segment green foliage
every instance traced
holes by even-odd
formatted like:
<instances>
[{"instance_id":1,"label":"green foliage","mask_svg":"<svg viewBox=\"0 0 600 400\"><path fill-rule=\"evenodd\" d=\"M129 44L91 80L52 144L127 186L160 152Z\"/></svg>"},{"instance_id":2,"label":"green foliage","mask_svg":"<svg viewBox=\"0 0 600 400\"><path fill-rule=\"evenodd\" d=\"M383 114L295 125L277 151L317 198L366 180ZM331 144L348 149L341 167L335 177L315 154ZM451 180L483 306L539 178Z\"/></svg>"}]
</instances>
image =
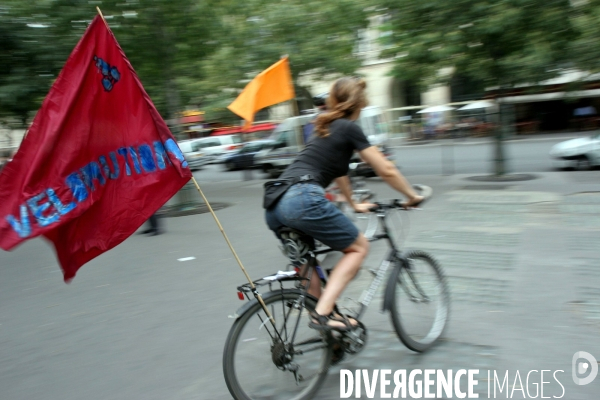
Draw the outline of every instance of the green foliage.
<instances>
[{"instance_id":1,"label":"green foliage","mask_svg":"<svg viewBox=\"0 0 600 400\"><path fill-rule=\"evenodd\" d=\"M390 23L393 29L392 42L394 47L387 50L387 56L396 57L395 75L400 78L417 80L425 85L433 82L448 81L452 74L440 75L439 71L449 67L458 74L487 86L510 87L520 83L536 83L555 76L564 68L573 65L573 54L569 50L569 43L579 34L571 21L578 11L566 0L468 0L415 2L407 0L384 1L392 17Z\"/></svg>"},{"instance_id":2,"label":"green foliage","mask_svg":"<svg viewBox=\"0 0 600 400\"><path fill-rule=\"evenodd\" d=\"M148 0L128 1L110 0L101 2L102 12L122 48L138 74L146 90L164 117L171 118L195 95L189 89L188 80L202 80L202 74L197 63L215 48L202 39L210 37L217 21L211 7L211 1L177 0ZM57 39L53 46L59 51L60 59L64 61L89 23L96 15L96 10L90 2L81 0L54 0L50 2L38 2L46 5L48 18L52 21L51 31Z\"/></svg>"},{"instance_id":3,"label":"green foliage","mask_svg":"<svg viewBox=\"0 0 600 400\"><path fill-rule=\"evenodd\" d=\"M288 53L294 77L308 71L323 75L329 73L350 74L360 65L352 53L357 29L366 26L364 8L366 1L344 0L333 2L286 0L279 1L251 0L243 2L228 0L107 0L100 1L74 0L4 0L0 12L0 115L18 116L22 120L39 108L41 101L90 22L96 15L95 5L99 5L108 23L156 106L165 118L171 118L187 106L220 105L227 98L236 98L231 89L242 88L254 75L275 62Z\"/></svg>"},{"instance_id":4,"label":"green foliage","mask_svg":"<svg viewBox=\"0 0 600 400\"><path fill-rule=\"evenodd\" d=\"M222 4L223 27L227 37L219 38L219 49L201 62L206 75L212 77L200 83L201 92L210 93L227 88L241 88L258 73L286 55L290 56L290 66L295 80L302 74L309 72L318 77L330 74L352 74L360 65L360 61L353 54L358 29L366 27L367 23L364 7L366 2L345 0L333 2L288 0L278 1L249 0L243 3L236 3L234 8L228 3Z\"/></svg>"},{"instance_id":5,"label":"green foliage","mask_svg":"<svg viewBox=\"0 0 600 400\"><path fill-rule=\"evenodd\" d=\"M235 94L223 92L219 94L208 97L203 101L201 109L206 112L204 116L206 121L217 121L229 125L240 125L240 117L230 111L227 107L235 98Z\"/></svg>"},{"instance_id":6,"label":"green foliage","mask_svg":"<svg viewBox=\"0 0 600 400\"><path fill-rule=\"evenodd\" d=\"M583 70L592 73L596 73L600 72L600 46L598 45L600 36L600 0L589 0L587 1L579 1L574 14L572 18L572 22L575 28L580 34L577 38L570 43L569 48L570 52L577 61L577 65Z\"/></svg>"},{"instance_id":7,"label":"green foliage","mask_svg":"<svg viewBox=\"0 0 600 400\"><path fill-rule=\"evenodd\" d=\"M45 42L39 32L42 28L27 27L37 21L31 15L27 3L15 1L9 1L0 6L0 117L16 117L24 127L25 126L29 113L38 108L48 88L55 76L52 66L53 57L50 49L42 46Z\"/></svg>"}]
</instances>

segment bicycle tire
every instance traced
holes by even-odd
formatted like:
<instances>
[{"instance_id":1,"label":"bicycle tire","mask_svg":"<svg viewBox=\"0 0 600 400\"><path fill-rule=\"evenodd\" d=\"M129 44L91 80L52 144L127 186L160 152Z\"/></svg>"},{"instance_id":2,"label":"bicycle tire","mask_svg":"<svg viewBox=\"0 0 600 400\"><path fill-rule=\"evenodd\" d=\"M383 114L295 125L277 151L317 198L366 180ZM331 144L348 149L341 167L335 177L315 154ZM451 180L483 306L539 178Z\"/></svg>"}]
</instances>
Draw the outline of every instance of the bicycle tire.
<instances>
[{"instance_id":1,"label":"bicycle tire","mask_svg":"<svg viewBox=\"0 0 600 400\"><path fill-rule=\"evenodd\" d=\"M300 393L292 394L283 391L294 388L293 372L278 369L274 360L274 342L265 331L261 333L271 342L271 348L264 352L264 356L258 355L252 357L263 363L264 368L253 364L253 380L246 382L241 382L236 364L238 360L236 354L241 341L246 344L248 339L243 339L246 326L257 324L258 315L265 316L264 310L257 300L253 299L252 304L233 324L226 341L223 358L223 368L225 380L228 388L234 399L241 400L274 399L278 398L285 399L302 400L312 398L324 382L331 364L332 354L332 347L323 342L322 354L317 354L316 358L320 358L320 365L314 367L315 371L310 382L301 389ZM265 304L273 314L277 314L276 309L285 310L289 303L298 301L303 294L299 289L285 289L281 291L267 293L263 298ZM317 331L308 328L307 320L302 320L303 312L300 312L300 317L295 321L297 314L289 320L293 324L288 328L293 329L293 325L298 324L298 332L305 328L309 330L314 337L321 338L321 334ZM313 311L316 305L316 299L306 294L304 301L306 310ZM271 323L267 319L260 323L272 329ZM280 331L284 332L283 325L277 324ZM249 327L251 333L256 333L255 327ZM264 338L248 342L250 343L261 342ZM259 382L261 374L266 382ZM248 385L256 385L257 389L251 389ZM274 315L276 322L282 321ZM239 369L244 368L240 364ZM273 387L279 384L279 388ZM247 350L243 348L242 353Z\"/></svg>"},{"instance_id":2,"label":"bicycle tire","mask_svg":"<svg viewBox=\"0 0 600 400\"><path fill-rule=\"evenodd\" d=\"M390 275L386 292L391 294L391 320L397 334L402 343L408 348L416 352L424 352L435 344L440 338L446 328L450 313L450 295L446 278L440 265L432 256L422 251L417 250L408 252L405 256L413 270L410 274L405 265L398 264ZM425 264L431 269L437 282L439 305L435 312L431 326L423 332L416 333L414 325L408 322L409 312L402 308L402 298L412 297L410 302L417 303L427 303L431 300L425 290L427 282L419 282L415 268L416 260ZM422 309L412 314L421 317ZM430 296L433 291L427 288ZM398 259L397 263L402 263Z\"/></svg>"}]
</instances>

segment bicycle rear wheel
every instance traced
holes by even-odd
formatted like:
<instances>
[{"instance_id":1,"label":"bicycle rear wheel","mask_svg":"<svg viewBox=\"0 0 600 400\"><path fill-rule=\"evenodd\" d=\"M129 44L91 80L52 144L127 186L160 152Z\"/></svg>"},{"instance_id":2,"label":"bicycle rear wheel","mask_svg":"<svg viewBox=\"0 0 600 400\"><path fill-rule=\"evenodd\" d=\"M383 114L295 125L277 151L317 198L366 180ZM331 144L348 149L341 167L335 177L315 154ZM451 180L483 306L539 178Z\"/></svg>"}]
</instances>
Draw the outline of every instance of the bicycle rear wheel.
<instances>
[{"instance_id":1,"label":"bicycle rear wheel","mask_svg":"<svg viewBox=\"0 0 600 400\"><path fill-rule=\"evenodd\" d=\"M422 352L433 346L441 336L449 319L450 297L446 279L440 266L433 257L423 251L411 251L406 256L409 265L400 265L393 270L388 282L388 288L392 293L391 318L395 329L402 343L410 349L417 352Z\"/></svg>"},{"instance_id":2,"label":"bicycle rear wheel","mask_svg":"<svg viewBox=\"0 0 600 400\"><path fill-rule=\"evenodd\" d=\"M331 362L332 352L326 338L317 331L308 327L309 311L313 311L317 301L308 296L303 298L300 290L289 289L278 292L272 292L262 298L276 322L276 331L258 301L253 299L254 304L242 315L236 321L232 327L226 342L223 359L224 376L228 389L234 398L240 400L274 399L288 400L292 399L297 400L312 398L325 379ZM305 304L302 308L302 298Z\"/></svg>"}]
</instances>

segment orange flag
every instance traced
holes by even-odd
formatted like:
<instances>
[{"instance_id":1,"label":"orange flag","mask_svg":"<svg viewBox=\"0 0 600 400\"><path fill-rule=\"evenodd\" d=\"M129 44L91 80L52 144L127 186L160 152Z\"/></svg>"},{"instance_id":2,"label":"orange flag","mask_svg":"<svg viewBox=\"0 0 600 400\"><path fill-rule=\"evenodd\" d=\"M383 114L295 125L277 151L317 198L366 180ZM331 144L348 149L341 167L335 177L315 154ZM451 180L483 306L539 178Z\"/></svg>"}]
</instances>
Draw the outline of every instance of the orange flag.
<instances>
[{"instance_id":1,"label":"orange flag","mask_svg":"<svg viewBox=\"0 0 600 400\"><path fill-rule=\"evenodd\" d=\"M254 120L254 114L261 109L288 100L293 99L295 95L287 56L268 68L256 76L244 89L236 99L227 108L247 121L246 126L250 125Z\"/></svg>"}]
</instances>

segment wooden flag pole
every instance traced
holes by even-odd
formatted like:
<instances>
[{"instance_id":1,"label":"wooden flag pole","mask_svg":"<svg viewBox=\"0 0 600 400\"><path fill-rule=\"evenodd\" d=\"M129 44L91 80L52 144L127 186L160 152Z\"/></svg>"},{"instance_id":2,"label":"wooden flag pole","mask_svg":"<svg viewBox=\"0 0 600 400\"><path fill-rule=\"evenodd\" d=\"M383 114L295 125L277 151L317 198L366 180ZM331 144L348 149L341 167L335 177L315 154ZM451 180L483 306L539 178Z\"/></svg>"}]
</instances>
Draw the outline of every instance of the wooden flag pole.
<instances>
[{"instance_id":1,"label":"wooden flag pole","mask_svg":"<svg viewBox=\"0 0 600 400\"><path fill-rule=\"evenodd\" d=\"M194 177L191 178L197 189L207 206L210 212L218 226L227 243L235 258L242 270L249 282L253 290L255 287L237 254L234 249L224 230L211 206Z\"/></svg>"},{"instance_id":2,"label":"wooden flag pole","mask_svg":"<svg viewBox=\"0 0 600 400\"><path fill-rule=\"evenodd\" d=\"M275 323L274 319L265 304L262 298L259 293L255 290L255 286L234 249L224 230L211 206L194 177L191 178L197 189L207 206L210 212L218 226L221 232L234 256L242 271L246 277L256 297L260 303L270 320Z\"/></svg>"},{"instance_id":3,"label":"wooden flag pole","mask_svg":"<svg viewBox=\"0 0 600 400\"><path fill-rule=\"evenodd\" d=\"M96 7L97 11L100 16L105 24L108 26L108 25L99 7L97 5Z\"/></svg>"}]
</instances>

